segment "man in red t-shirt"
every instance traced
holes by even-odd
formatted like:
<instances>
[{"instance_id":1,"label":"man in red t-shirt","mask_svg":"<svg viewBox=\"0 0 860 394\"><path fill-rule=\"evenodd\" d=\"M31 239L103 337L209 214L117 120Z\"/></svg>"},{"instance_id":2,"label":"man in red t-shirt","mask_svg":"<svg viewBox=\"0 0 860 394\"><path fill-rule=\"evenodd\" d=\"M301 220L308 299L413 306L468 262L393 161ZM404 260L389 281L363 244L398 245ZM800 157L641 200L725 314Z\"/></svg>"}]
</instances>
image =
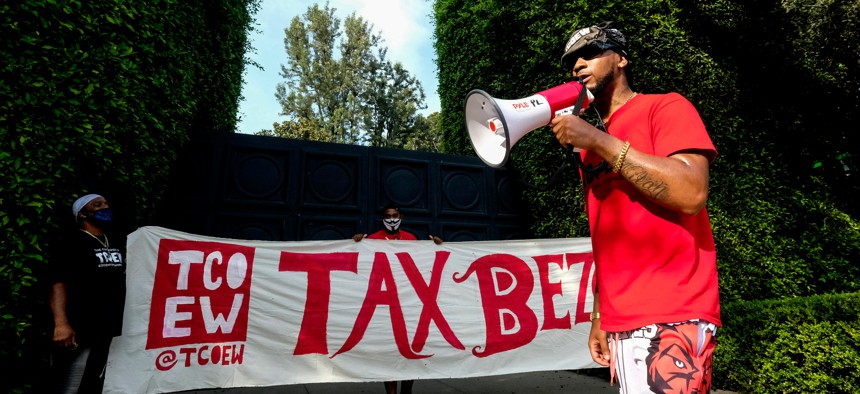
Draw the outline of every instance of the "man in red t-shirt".
<instances>
[{"instance_id":1,"label":"man in red t-shirt","mask_svg":"<svg viewBox=\"0 0 860 394\"><path fill-rule=\"evenodd\" d=\"M691 103L678 94L644 94L633 91L626 76L630 59L623 34L606 23L577 30L568 41L562 61L595 97L592 107L598 112L599 129L576 116L557 116L550 122L561 145L580 148L581 174L586 195L586 205L596 265L595 297L589 346L592 357L597 363L611 367L612 376L618 375L623 392L708 392L710 387L712 353L715 346L714 334L720 323L715 244L705 204L708 195L709 167L716 156L716 151L698 113Z\"/></svg>"},{"instance_id":2,"label":"man in red t-shirt","mask_svg":"<svg viewBox=\"0 0 860 394\"><path fill-rule=\"evenodd\" d=\"M372 234L355 234L353 238L357 243L365 238L369 239L390 240L418 240L413 234L401 229L403 215L398 207L392 205L388 205L382 209L381 217L384 228ZM401 394L411 394L414 380L406 380L401 382ZM397 381L386 381L384 383L387 394L397 394ZM434 243L439 244L443 242L441 238L430 235L430 239L434 241Z\"/></svg>"}]
</instances>

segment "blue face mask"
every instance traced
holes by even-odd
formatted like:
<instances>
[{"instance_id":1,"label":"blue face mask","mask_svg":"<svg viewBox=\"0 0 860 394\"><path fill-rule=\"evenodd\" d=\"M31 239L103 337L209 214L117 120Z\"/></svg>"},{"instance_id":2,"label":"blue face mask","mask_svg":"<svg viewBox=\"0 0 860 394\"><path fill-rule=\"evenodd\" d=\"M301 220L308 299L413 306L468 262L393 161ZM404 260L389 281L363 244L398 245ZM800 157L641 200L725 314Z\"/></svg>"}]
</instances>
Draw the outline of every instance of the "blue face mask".
<instances>
[{"instance_id":1,"label":"blue face mask","mask_svg":"<svg viewBox=\"0 0 860 394\"><path fill-rule=\"evenodd\" d=\"M98 224L102 225L106 225L112 223L112 212L110 208L106 208L104 209L98 210L94 212L92 217Z\"/></svg>"}]
</instances>

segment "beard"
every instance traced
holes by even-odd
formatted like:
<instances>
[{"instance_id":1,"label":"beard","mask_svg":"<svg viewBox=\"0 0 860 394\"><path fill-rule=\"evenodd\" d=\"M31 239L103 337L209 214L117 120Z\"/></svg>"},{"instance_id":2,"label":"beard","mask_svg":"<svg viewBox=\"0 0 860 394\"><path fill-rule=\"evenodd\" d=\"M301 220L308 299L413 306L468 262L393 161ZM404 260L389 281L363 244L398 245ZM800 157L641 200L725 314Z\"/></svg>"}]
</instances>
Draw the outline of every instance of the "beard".
<instances>
[{"instance_id":1,"label":"beard","mask_svg":"<svg viewBox=\"0 0 860 394\"><path fill-rule=\"evenodd\" d=\"M612 79L610 75L605 75L598 77L593 75L594 81L594 87L588 89L595 97L599 97L602 92L608 85Z\"/></svg>"}]
</instances>

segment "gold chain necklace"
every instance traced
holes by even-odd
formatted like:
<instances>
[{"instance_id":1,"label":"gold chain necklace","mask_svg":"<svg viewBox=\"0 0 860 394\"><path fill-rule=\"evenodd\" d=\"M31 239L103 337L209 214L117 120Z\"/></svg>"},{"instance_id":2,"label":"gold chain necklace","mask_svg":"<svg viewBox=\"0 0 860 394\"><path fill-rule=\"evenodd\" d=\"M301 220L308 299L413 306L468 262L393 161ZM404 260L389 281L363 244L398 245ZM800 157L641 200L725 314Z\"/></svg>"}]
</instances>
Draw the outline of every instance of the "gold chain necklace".
<instances>
[{"instance_id":1,"label":"gold chain necklace","mask_svg":"<svg viewBox=\"0 0 860 394\"><path fill-rule=\"evenodd\" d=\"M622 106L626 104L628 102L634 97L637 95L637 92L633 92L625 101L622 105Z\"/></svg>"},{"instance_id":2,"label":"gold chain necklace","mask_svg":"<svg viewBox=\"0 0 860 394\"><path fill-rule=\"evenodd\" d=\"M104 248L109 248L109 240L106 234L103 234L104 240L103 242L99 237L84 229L79 229L89 235L93 238L97 240Z\"/></svg>"},{"instance_id":3,"label":"gold chain necklace","mask_svg":"<svg viewBox=\"0 0 860 394\"><path fill-rule=\"evenodd\" d=\"M611 117L613 113L625 105L634 97L638 94L637 92L633 92L622 104L615 109L615 111L611 112L607 118ZM606 124L602 117L600 117L600 122L603 126L598 126L598 128L602 128L603 131L606 131L608 126ZM598 116L600 115L598 112Z\"/></svg>"}]
</instances>

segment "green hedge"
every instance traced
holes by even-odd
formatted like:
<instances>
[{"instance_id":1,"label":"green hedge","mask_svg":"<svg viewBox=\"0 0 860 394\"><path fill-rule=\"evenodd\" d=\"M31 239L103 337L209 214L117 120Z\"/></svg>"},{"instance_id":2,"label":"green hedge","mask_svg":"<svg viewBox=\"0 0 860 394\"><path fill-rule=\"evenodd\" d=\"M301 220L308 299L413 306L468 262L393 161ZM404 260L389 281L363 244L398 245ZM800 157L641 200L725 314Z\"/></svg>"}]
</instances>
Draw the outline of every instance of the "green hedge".
<instances>
[{"instance_id":1,"label":"green hedge","mask_svg":"<svg viewBox=\"0 0 860 394\"><path fill-rule=\"evenodd\" d=\"M634 90L649 93L677 91L691 99L703 118L720 155L711 168L711 185L708 206L717 246L722 299L727 302L746 299L767 299L860 291L860 223L857 219L858 205L850 200L859 190L855 174L815 172L812 165L819 157L847 149L856 152L860 144L850 121L860 116L860 71L855 57L860 55L857 21L837 16L860 14L860 4L846 0L833 2L827 7L813 0L745 2L646 0L604 3L585 1L558 2L549 0L513 3L499 0L437 0L435 10L442 125L447 153L474 154L465 129L463 103L467 92L476 88L502 99L521 98L561 83L570 73L560 67L560 54L573 28L612 19L628 34ZM587 236L580 183L569 162L556 183L548 184L552 172L567 160L550 130L544 127L527 134L513 148L508 166L523 182L535 186L524 193L534 220L532 231L539 237ZM832 37L833 47L814 46L808 39L834 29L843 32ZM837 106L811 105L808 97ZM765 56L771 63L746 60Z\"/></svg>"},{"instance_id":2,"label":"green hedge","mask_svg":"<svg viewBox=\"0 0 860 394\"><path fill-rule=\"evenodd\" d=\"M721 313L724 326L717 332L718 344L714 361L714 387L748 393L860 393L860 292L780 300L739 302L724 305Z\"/></svg>"},{"instance_id":3,"label":"green hedge","mask_svg":"<svg viewBox=\"0 0 860 394\"><path fill-rule=\"evenodd\" d=\"M0 380L0 392L30 391L44 376L52 324L46 304L48 284L42 282L48 258L46 252L61 225L71 222L70 205L80 193L99 192L110 198L124 231L146 224L154 216L176 154L193 132L231 131L235 128L248 35L259 0L221 0L205 2L174 0L133 1L129 0L22 0L0 4L0 53L4 59L0 67L0 135L3 146L0 156L0 246L0 358L4 379Z\"/></svg>"},{"instance_id":4,"label":"green hedge","mask_svg":"<svg viewBox=\"0 0 860 394\"><path fill-rule=\"evenodd\" d=\"M860 28L860 3L852 0L821 2L813 0L774 1L638 0L619 2L567 1L437 0L434 9L439 88L446 153L474 154L464 126L463 100L471 89L481 89L500 99L520 98L557 85L569 74L558 61L572 29L606 20L616 21L630 42L633 89L645 93L679 92L691 100L701 115L720 154L711 169L711 185L708 206L717 248L721 298L728 321L717 351L721 354L714 387L763 392L768 385L788 392L794 387L830 386L835 392L856 392L856 365L857 311L849 318L796 321L810 334L798 334L795 327L763 326L775 335L744 342L743 351L762 357L752 358L732 349L733 333L751 331L731 319L771 322L740 307L740 300L797 299L819 300L816 295L860 292L860 206L855 201L860 188L857 165L847 162L850 176L839 165L820 172L813 164L844 151L860 158L860 134L854 132L860 113ZM513 149L508 169L532 187L524 193L534 220L531 228L537 237L588 236L578 175L568 166L554 185L549 183L550 174L566 159L549 128L540 128L523 137ZM834 365L816 364L816 337L827 333ZM796 341L798 345L785 350L785 342ZM764 372L768 383L753 379ZM856 295L847 298L856 306Z\"/></svg>"}]
</instances>

